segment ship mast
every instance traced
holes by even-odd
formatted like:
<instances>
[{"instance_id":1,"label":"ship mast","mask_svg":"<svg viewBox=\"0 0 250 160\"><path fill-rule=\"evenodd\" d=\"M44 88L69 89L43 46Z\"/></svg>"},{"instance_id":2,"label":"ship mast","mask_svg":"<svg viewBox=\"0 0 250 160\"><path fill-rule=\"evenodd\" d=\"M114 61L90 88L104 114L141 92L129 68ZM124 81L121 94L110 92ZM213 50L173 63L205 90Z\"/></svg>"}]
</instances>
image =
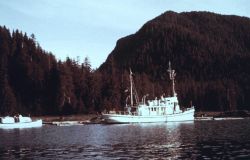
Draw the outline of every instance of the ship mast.
<instances>
[{"instance_id":1,"label":"ship mast","mask_svg":"<svg viewBox=\"0 0 250 160\"><path fill-rule=\"evenodd\" d=\"M133 106L133 87L132 76L132 72L130 68L130 96L131 102L131 106Z\"/></svg>"},{"instance_id":2,"label":"ship mast","mask_svg":"<svg viewBox=\"0 0 250 160\"><path fill-rule=\"evenodd\" d=\"M172 79L172 84L173 96L176 97L177 95L175 91L175 78L176 74L174 69L173 71L171 68L171 63L169 60L169 66L168 70L170 78L171 81Z\"/></svg>"},{"instance_id":3,"label":"ship mast","mask_svg":"<svg viewBox=\"0 0 250 160\"><path fill-rule=\"evenodd\" d=\"M131 105L132 107L134 104L133 97L133 93L135 97L135 103L138 104L139 102L138 94L137 93L136 89L134 85L133 78L133 74L130 68L130 91ZM134 94L133 92L134 90Z\"/></svg>"}]
</instances>

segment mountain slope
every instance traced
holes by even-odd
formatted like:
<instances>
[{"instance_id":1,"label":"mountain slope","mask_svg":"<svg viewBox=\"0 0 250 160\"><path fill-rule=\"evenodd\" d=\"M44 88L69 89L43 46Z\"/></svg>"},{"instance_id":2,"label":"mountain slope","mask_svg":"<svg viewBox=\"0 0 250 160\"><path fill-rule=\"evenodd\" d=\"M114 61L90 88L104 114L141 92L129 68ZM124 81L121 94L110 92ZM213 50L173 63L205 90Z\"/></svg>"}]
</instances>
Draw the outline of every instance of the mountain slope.
<instances>
[{"instance_id":1,"label":"mountain slope","mask_svg":"<svg viewBox=\"0 0 250 160\"><path fill-rule=\"evenodd\" d=\"M115 48L108 57L105 63L102 64L98 71L109 74L115 74L116 77L124 74L124 71L131 67L136 74L139 80L137 84L139 93L144 94L147 92L158 96L163 93L170 93L170 85L167 73L168 62L171 61L177 72L177 89L182 105L188 105L192 99L198 110L224 110L247 109L250 104L250 70L249 72L250 64L250 22L249 18L234 16L228 16L205 12L195 12L183 13L167 12L144 24L141 29L134 34L118 40Z\"/></svg>"}]
</instances>

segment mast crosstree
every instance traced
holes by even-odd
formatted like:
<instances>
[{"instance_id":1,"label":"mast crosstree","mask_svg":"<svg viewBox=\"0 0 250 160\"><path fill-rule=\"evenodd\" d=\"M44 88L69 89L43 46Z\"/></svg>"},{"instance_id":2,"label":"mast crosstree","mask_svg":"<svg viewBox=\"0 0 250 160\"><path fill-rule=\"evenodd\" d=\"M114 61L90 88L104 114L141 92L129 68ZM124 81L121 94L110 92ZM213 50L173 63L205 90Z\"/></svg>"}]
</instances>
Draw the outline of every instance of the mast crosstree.
<instances>
[{"instance_id":1,"label":"mast crosstree","mask_svg":"<svg viewBox=\"0 0 250 160\"><path fill-rule=\"evenodd\" d=\"M175 78L176 74L174 69L173 71L171 67L171 63L169 60L169 66L168 70L170 79L172 82L172 86L173 96L176 97L177 95L177 93L175 91Z\"/></svg>"}]
</instances>

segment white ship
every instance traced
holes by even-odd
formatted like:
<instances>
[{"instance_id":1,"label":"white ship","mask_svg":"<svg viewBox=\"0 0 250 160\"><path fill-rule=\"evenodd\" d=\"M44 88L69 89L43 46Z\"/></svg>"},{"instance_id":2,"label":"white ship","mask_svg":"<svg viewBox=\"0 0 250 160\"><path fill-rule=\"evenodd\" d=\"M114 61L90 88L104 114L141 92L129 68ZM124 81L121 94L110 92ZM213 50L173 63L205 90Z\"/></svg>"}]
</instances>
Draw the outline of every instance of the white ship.
<instances>
[{"instance_id":1,"label":"white ship","mask_svg":"<svg viewBox=\"0 0 250 160\"><path fill-rule=\"evenodd\" d=\"M148 122L146 123L155 122L163 122L186 121L193 121L194 119L194 114L195 110L194 106L184 109L186 110L181 110L179 104L175 90L175 77L176 75L175 70L171 70L171 65L169 62L169 68L168 70L172 84L173 95L169 97L165 97L163 96L159 99L151 100L146 103L146 99L147 95L143 96L142 101L141 103L138 103L138 97L134 86L132 74L131 70L130 72L130 105L126 107L126 111L111 111L107 113L103 113L102 116L104 122L109 123L141 123ZM134 100L133 96L134 97L135 97L136 102L134 106Z\"/></svg>"},{"instance_id":2,"label":"white ship","mask_svg":"<svg viewBox=\"0 0 250 160\"><path fill-rule=\"evenodd\" d=\"M32 120L30 117L24 117L21 115L20 115L16 117L10 117L8 116L4 117L0 117L0 130L1 128L3 129L7 129L22 128L26 128L41 127L42 125L42 121L41 119L33 121Z\"/></svg>"}]
</instances>

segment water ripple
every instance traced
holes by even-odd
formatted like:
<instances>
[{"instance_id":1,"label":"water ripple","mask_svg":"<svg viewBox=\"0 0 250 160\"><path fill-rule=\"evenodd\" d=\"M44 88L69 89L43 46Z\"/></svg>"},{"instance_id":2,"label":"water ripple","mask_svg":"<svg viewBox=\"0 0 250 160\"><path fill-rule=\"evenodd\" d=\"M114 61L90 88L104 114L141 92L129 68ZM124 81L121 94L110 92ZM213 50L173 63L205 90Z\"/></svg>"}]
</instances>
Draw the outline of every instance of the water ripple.
<instances>
[{"instance_id":1,"label":"water ripple","mask_svg":"<svg viewBox=\"0 0 250 160\"><path fill-rule=\"evenodd\" d=\"M180 123L168 124L152 124L142 125L138 124L124 125L91 125L66 127L46 126L39 129L23 130L14 130L10 131L0 130L0 159L87 159L91 160L96 159L180 159L250 159L250 120L245 120L241 121L230 121L218 122L214 121L204 122L197 122L185 124Z\"/></svg>"}]
</instances>

